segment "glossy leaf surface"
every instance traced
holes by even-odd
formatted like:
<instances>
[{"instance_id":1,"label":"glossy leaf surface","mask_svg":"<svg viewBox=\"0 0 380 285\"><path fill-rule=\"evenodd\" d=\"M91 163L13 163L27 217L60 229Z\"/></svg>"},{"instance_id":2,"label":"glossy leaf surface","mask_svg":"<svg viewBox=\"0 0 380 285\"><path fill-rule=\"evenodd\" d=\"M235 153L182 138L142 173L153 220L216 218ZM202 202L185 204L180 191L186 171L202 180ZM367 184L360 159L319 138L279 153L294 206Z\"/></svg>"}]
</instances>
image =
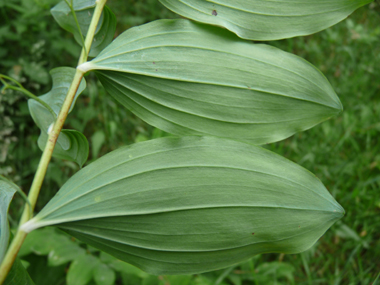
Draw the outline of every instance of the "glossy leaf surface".
<instances>
[{"instance_id":1,"label":"glossy leaf surface","mask_svg":"<svg viewBox=\"0 0 380 285\"><path fill-rule=\"evenodd\" d=\"M48 137L48 130L52 123L54 123L63 103L75 73L75 69L68 67L59 67L50 71L53 83L52 90L39 98L49 105L54 110L55 116L44 106L33 99L28 100L28 104L31 115L37 126L41 129L41 133L37 143L42 151L46 144ZM87 140L84 135L77 131L73 130L63 130L59 136L53 154L54 157L70 160L75 162L82 166L87 159L89 151L89 148ZM77 98L86 87L85 79L82 79L74 100L70 109L71 112Z\"/></svg>"},{"instance_id":2,"label":"glossy leaf surface","mask_svg":"<svg viewBox=\"0 0 380 285\"><path fill-rule=\"evenodd\" d=\"M299 57L270 46L247 42L220 28L197 24L184 20L160 20L138 27L132 28L120 36L92 61L81 66L84 71L97 70L97 75L106 89L114 98L148 123L168 132L179 135L210 135L245 140L259 144L281 140L299 131L305 130L339 113L342 109L342 105L326 78L313 66Z\"/></svg>"},{"instance_id":3,"label":"glossy leaf surface","mask_svg":"<svg viewBox=\"0 0 380 285\"><path fill-rule=\"evenodd\" d=\"M9 206L14 195L17 191L18 186L4 178L5 177L0 176L0 263L2 262L8 246L9 236L10 236L8 218L7 219Z\"/></svg>"},{"instance_id":4,"label":"glossy leaf surface","mask_svg":"<svg viewBox=\"0 0 380 285\"><path fill-rule=\"evenodd\" d=\"M89 55L93 57L95 56L112 41L114 35L116 30L116 18L112 11L106 6L105 6L97 27ZM54 18L61 27L74 35L75 40L82 46L82 41L81 36L70 8L65 1L62 1L50 10ZM95 0L74 0L72 3L83 38L86 36L91 21L95 6Z\"/></svg>"},{"instance_id":5,"label":"glossy leaf surface","mask_svg":"<svg viewBox=\"0 0 380 285\"><path fill-rule=\"evenodd\" d=\"M187 18L201 22L224 27L233 32L242 38L254 40L274 40L306 35L318 32L331 26L343 20L355 10L360 7L373 1L371 0L336 0L322 1L300 0L282 0L274 1L250 0L160 0L161 3L171 10Z\"/></svg>"},{"instance_id":6,"label":"glossy leaf surface","mask_svg":"<svg viewBox=\"0 0 380 285\"><path fill-rule=\"evenodd\" d=\"M68 180L58 193L36 217L23 226L23 230L28 231L47 225L56 225L76 237L87 243L153 274L182 274L208 271L223 268L247 259L256 254L271 252L297 253L308 249L337 220L342 217L344 211L314 175L292 162L259 147L230 140L208 137L186 137L182 138L164 138L136 144L112 152L81 170Z\"/></svg>"}]
</instances>

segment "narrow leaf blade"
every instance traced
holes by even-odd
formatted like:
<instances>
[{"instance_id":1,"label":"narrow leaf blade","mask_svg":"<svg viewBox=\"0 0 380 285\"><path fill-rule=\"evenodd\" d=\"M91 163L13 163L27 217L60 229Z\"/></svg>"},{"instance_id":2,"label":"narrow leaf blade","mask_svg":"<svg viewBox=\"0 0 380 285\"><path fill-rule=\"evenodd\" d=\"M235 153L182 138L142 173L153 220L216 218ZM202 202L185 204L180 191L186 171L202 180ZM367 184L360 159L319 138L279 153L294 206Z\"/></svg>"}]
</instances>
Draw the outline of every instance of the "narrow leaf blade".
<instances>
[{"instance_id":1,"label":"narrow leaf blade","mask_svg":"<svg viewBox=\"0 0 380 285\"><path fill-rule=\"evenodd\" d=\"M240 38L255 40L268 41L307 35L321 31L343 20L355 10L364 5L373 1L371 0L346 0L312 1L308 0L294 1L281 0L277 1L247 0L237 0L233 1L221 0L160 0L161 3L169 9L187 18L205 23L224 27L237 34Z\"/></svg>"},{"instance_id":2,"label":"narrow leaf blade","mask_svg":"<svg viewBox=\"0 0 380 285\"><path fill-rule=\"evenodd\" d=\"M264 149L240 142L210 137L185 137L181 138L164 138L136 144L112 152L75 174L41 212L23 227L26 231L47 225L57 225L69 233L87 243L153 274L188 274L213 270L229 266L247 259L256 254L270 252L298 253L311 247L324 232L343 215L344 211L315 176L296 164Z\"/></svg>"},{"instance_id":3,"label":"narrow leaf blade","mask_svg":"<svg viewBox=\"0 0 380 285\"><path fill-rule=\"evenodd\" d=\"M332 87L319 70L301 58L267 45L253 44L242 40L222 29L193 23L186 20L161 20L131 29L121 35L96 58L82 67L89 70L96 70L96 74L110 95L142 119L160 129L178 135L210 135L249 141L259 145L284 139L300 131L305 130L337 114L342 110L342 106Z\"/></svg>"}]
</instances>

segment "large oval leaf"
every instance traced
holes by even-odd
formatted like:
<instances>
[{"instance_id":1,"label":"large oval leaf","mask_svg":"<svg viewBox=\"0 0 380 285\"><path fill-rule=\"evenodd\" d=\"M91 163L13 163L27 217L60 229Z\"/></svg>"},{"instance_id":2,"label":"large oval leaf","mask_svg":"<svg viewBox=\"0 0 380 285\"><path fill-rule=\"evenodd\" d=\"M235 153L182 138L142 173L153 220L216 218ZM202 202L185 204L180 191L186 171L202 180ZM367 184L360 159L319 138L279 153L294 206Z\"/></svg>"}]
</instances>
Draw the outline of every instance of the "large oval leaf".
<instances>
[{"instance_id":1,"label":"large oval leaf","mask_svg":"<svg viewBox=\"0 0 380 285\"><path fill-rule=\"evenodd\" d=\"M373 1L374 0L335 0L323 1L301 0L280 0L274 1L252 0L182 0L160 0L161 3L171 10L185 17L205 23L221 26L226 28L235 33L242 38L256 40L274 40L288 38L296 36L308 35L325 29L341 21L358 8Z\"/></svg>"},{"instance_id":2,"label":"large oval leaf","mask_svg":"<svg viewBox=\"0 0 380 285\"><path fill-rule=\"evenodd\" d=\"M267 45L256 45L242 40L224 29L193 23L186 20L161 20L128 30L120 36L92 61L79 66L83 71L98 70L97 75L108 92L117 100L145 121L165 131L179 135L209 135L247 140L259 144L277 141L290 136L296 132L307 129L339 113L342 109L341 103L325 77L313 66L299 57Z\"/></svg>"},{"instance_id":3,"label":"large oval leaf","mask_svg":"<svg viewBox=\"0 0 380 285\"><path fill-rule=\"evenodd\" d=\"M296 253L308 249L338 219L342 217L344 211L314 175L292 162L266 150L245 143L210 137L185 137L181 138L164 138L140 143L114 151L81 170L71 178L41 212L22 228L26 231L48 225L57 225L74 236L98 248L154 274L184 274L214 270L240 262L258 253L275 252Z\"/></svg>"}]
</instances>

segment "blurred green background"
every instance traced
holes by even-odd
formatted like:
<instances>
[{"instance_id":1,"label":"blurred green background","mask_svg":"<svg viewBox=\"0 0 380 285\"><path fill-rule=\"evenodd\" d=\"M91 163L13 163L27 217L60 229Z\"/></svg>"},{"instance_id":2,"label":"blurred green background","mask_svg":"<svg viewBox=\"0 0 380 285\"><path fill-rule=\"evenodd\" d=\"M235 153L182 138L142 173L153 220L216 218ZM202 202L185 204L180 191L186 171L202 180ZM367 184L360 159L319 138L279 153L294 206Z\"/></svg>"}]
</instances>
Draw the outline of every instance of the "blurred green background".
<instances>
[{"instance_id":1,"label":"blurred green background","mask_svg":"<svg viewBox=\"0 0 380 285\"><path fill-rule=\"evenodd\" d=\"M31 276L37 285L68 284L86 284L146 284L174 285L243 284L373 284L380 271L380 5L373 3L358 10L346 20L331 28L314 35L268 43L301 56L319 68L329 80L339 96L345 109L339 116L281 142L270 144L267 148L301 165L317 175L347 212L344 218L333 226L310 250L298 255L268 254L256 256L247 262L224 270L193 276L150 276L107 255L85 245L54 229L37 230L30 235L22 249L21 254ZM53 67L68 66L75 67L80 50L72 36L61 29L54 21L48 10L58 2L54 0L0 0L0 73L11 76L19 81L34 94L41 95L49 91L52 83L48 73ZM67 120L66 127L76 129L84 133L90 142L90 156L87 164L110 151L124 145L167 135L162 131L151 127L112 100L91 73L87 78L88 87ZM36 143L39 133L29 114L25 96L8 89L5 94L0 94L0 174L10 178L26 192L29 188L41 154ZM165 8L156 0L127 0L121 1L109 0L108 4L118 18L117 35L131 27L157 19L178 17ZM78 170L78 166L71 162L53 159L49 167L36 210L41 209L69 177ZM17 195L10 208L10 225L15 228L23 207L23 200ZM84 250L88 260L76 260L78 253ZM91 262L96 262L96 269L90 266Z\"/></svg>"}]
</instances>

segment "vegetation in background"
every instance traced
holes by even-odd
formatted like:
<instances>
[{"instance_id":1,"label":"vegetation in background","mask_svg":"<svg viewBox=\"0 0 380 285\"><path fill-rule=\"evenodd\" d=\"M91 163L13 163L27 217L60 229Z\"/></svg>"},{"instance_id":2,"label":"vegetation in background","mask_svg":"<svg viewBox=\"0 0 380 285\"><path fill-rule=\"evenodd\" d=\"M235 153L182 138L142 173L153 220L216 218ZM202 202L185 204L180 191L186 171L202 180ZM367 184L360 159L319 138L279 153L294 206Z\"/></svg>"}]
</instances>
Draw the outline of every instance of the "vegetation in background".
<instances>
[{"instance_id":1,"label":"vegetation in background","mask_svg":"<svg viewBox=\"0 0 380 285\"><path fill-rule=\"evenodd\" d=\"M297 54L311 62L325 74L338 94L345 109L341 115L311 129L278 143L270 144L267 148L292 160L316 174L345 209L347 213L340 223L334 225L312 249L299 255L267 254L254 257L251 261L229 269L195 276L168 277L162 276L150 276L132 267L118 270L110 264L115 261L55 230L42 237L62 240L61 254L46 241L44 249L34 249L32 233L23 248L23 260L29 263L28 271L37 284L64 284L65 279L70 280L70 275L66 273L81 265L80 261L72 262L76 256L63 256L81 249L86 250L96 266L103 267L109 279L121 284L332 284L372 284L380 270L380 144L380 16L376 11L379 7L374 3L357 11L348 19L329 29L314 35L269 43L284 50ZM1 0L0 5L0 73L7 74L18 80L29 90L38 95L46 93L50 88L48 70L61 65L75 66L79 51L74 39L54 22L49 10L57 1ZM106 153L123 145L163 136L165 133L146 124L119 105L107 95L101 85L91 75L87 78L88 88L78 100L77 106L70 115L66 125L84 133L90 139L90 158L87 164ZM10 178L24 190L29 189L40 155L36 142L40 131L34 124L29 114L25 97L8 89L6 94L0 94L0 173ZM108 3L118 18L118 31L159 18L177 17L156 1L114 1ZM58 159L52 159L38 202L37 211L54 195L59 188L78 168L76 164ZM10 210L11 219L18 220L23 200L17 197ZM94 269L89 275L94 283L97 277ZM54 263L54 257L60 261Z\"/></svg>"}]
</instances>

